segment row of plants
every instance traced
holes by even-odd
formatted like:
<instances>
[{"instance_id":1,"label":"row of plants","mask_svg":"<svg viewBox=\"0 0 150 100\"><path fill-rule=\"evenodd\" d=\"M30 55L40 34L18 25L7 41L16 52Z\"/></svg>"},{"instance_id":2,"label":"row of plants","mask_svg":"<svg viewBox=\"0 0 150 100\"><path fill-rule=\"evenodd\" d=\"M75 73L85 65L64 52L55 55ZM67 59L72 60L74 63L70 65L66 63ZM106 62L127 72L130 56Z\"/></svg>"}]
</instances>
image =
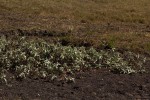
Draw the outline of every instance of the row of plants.
<instances>
[{"instance_id":1,"label":"row of plants","mask_svg":"<svg viewBox=\"0 0 150 100\"><path fill-rule=\"evenodd\" d=\"M143 57L139 55L137 55L131 52L126 52L126 56L116 51L114 48L109 50L97 50L91 47L92 48L81 47L63 46L60 44L51 44L40 39L38 40L29 40L25 37L17 37L14 39L8 40L5 36L1 36L0 39L0 78L1 82L6 82L7 84L8 79L23 79L29 77L34 78L32 77L41 78L47 78L51 80L58 79L60 75L64 77L62 79L67 81L69 80L73 81L74 79L75 78L71 77L75 72L85 69L93 68L100 68L104 67L109 69L111 71L116 73L127 74L141 72L145 71L143 65L146 59ZM128 57L127 59L125 58Z\"/></svg>"}]
</instances>

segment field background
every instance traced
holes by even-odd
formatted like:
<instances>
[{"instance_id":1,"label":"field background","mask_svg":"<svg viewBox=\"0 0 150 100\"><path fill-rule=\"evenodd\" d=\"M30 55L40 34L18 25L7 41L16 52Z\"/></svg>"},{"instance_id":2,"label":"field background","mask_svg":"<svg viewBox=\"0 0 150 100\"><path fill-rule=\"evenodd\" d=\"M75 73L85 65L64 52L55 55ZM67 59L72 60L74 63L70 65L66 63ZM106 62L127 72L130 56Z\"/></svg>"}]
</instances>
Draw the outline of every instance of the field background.
<instances>
[{"instance_id":1,"label":"field background","mask_svg":"<svg viewBox=\"0 0 150 100\"><path fill-rule=\"evenodd\" d=\"M101 23L114 23L118 22L133 23L140 24L138 23L145 24L150 24L150 1L148 0L123 0L125 1L119 0L43 0L25 0L27 1L21 0L0 0L0 8L1 28L7 28L5 27L11 28L18 27L16 26L19 22L26 23L27 26L31 25L37 25L33 27L43 28L44 27L40 27L40 23L43 22L42 24L46 23L44 22L50 22L46 24L48 26L44 25L43 26L48 28L54 20L52 19L58 19L62 21L69 21L71 25L74 22L78 23L82 22ZM4 22L7 24L5 25L4 26L2 22L4 17L5 18ZM13 25L15 26L10 26Z\"/></svg>"},{"instance_id":2,"label":"field background","mask_svg":"<svg viewBox=\"0 0 150 100\"><path fill-rule=\"evenodd\" d=\"M134 100L150 100L150 57L150 0L0 0L0 100L79 100ZM79 48L83 46L86 48Z\"/></svg>"},{"instance_id":3,"label":"field background","mask_svg":"<svg viewBox=\"0 0 150 100\"><path fill-rule=\"evenodd\" d=\"M74 36L67 35L69 36L64 36L60 37L59 36L60 40L66 41L72 44L83 42L88 43L96 47L100 46L102 41L107 41L110 46L119 48L128 49L135 51L137 51L149 53L150 51L150 34L149 36L150 30L150 0L123 0L125 1L119 0L25 0L27 1L21 0L0 0L0 31L17 30L19 29L28 31L33 30L46 30L51 32L60 33L72 33Z\"/></svg>"}]
</instances>

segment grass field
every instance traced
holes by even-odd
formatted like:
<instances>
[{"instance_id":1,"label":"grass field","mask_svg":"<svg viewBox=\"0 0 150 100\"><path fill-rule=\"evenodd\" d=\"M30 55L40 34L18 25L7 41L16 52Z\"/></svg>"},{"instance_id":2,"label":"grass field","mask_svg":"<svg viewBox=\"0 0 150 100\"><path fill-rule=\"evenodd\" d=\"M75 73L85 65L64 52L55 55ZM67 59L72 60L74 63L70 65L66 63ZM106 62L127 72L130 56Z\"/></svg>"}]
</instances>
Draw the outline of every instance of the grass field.
<instances>
[{"instance_id":1,"label":"grass field","mask_svg":"<svg viewBox=\"0 0 150 100\"><path fill-rule=\"evenodd\" d=\"M77 100L99 100L103 99L118 100L116 99L125 100L131 99L136 100L142 100L142 98L149 100L150 96L150 78L149 80L150 72L150 0L0 0L0 85L0 99L5 100L52 100L68 100L72 99Z\"/></svg>"},{"instance_id":2,"label":"grass field","mask_svg":"<svg viewBox=\"0 0 150 100\"><path fill-rule=\"evenodd\" d=\"M4 0L0 0L0 7L1 29L6 29L6 28L10 29L19 28L24 28L31 29L35 28L44 29L48 29L57 25L61 28L72 28L72 27L76 28L77 26L80 27L79 23L88 23L93 24L100 23L117 23L144 24L149 25L150 23L150 5L149 7L150 1L148 0L124 0L122 3L122 0L75 0L77 1L71 0L30 0L26 1L20 0L14 0L8 1Z\"/></svg>"},{"instance_id":3,"label":"grass field","mask_svg":"<svg viewBox=\"0 0 150 100\"><path fill-rule=\"evenodd\" d=\"M75 34L72 37L68 36L62 37L66 41L73 43L84 40L86 42L92 41L92 45L99 46L101 41L106 40L111 46L116 47L123 48L135 51L141 51L150 52L150 41L149 36L150 28L149 23L150 25L150 1L148 0L104 0L56 0L29 0L25 1L21 0L14 0L8 1L4 0L0 0L0 30L14 30L18 29L27 30L46 30L55 31L60 33L64 32L67 33L71 33ZM86 33L89 36L84 37ZM114 32L116 34L110 34ZM75 39L69 39L73 37ZM102 34L107 33L109 34Z\"/></svg>"},{"instance_id":4,"label":"grass field","mask_svg":"<svg viewBox=\"0 0 150 100\"><path fill-rule=\"evenodd\" d=\"M61 19L65 19L79 21L83 20L87 21L96 22L122 22L141 23L150 23L150 5L149 7L150 1L148 0L123 0L125 1L119 0L43 0L29 0L25 1L21 0L14 0L8 1L4 0L0 0L0 12L8 13L21 14L29 16L35 15L36 16L51 16L56 17Z\"/></svg>"},{"instance_id":5,"label":"grass field","mask_svg":"<svg viewBox=\"0 0 150 100\"><path fill-rule=\"evenodd\" d=\"M28 36L29 41L36 41L36 37L45 39L47 42L60 43L63 45L62 50L64 49L64 52L67 52L64 46L73 46L77 47L79 46L92 47L97 50L101 49L104 50L117 48L115 49L120 52L125 51L131 51L137 53L146 54L150 54L150 34L149 36L150 28L150 5L149 7L150 1L148 0L123 0L125 1L119 0L43 0L30 0L26 1L20 0L14 0L8 1L4 0L0 0L0 27L2 34L7 34L8 38L11 32L14 33L18 32L24 36ZM14 51L18 52L16 44L14 46L10 51L7 47L7 45L13 45L13 41L9 41L6 36L5 44L1 39L1 53L4 54L6 53L6 57L8 57L7 52ZM86 62L85 59L88 54L84 53L89 51L82 50L84 51L83 55L86 57L79 57L81 61ZM4 59L3 65L9 63L15 59L10 57L10 61L6 62ZM74 52L81 52L80 49L76 51L77 50L73 48L68 48ZM75 64L80 65L75 59L71 58ZM25 52L25 56L30 58L31 55L28 55L28 52ZM55 59L47 58L52 60L54 66L56 62ZM48 44L43 44L47 46L42 48L47 50ZM19 60L17 64L21 64L22 61ZM33 35L32 38L28 35L29 33ZM37 50L37 54L43 57ZM19 46L26 44L21 44L17 42ZM38 41L36 45L41 45ZM24 48L23 51L19 51L24 54ZM32 43L35 44L34 42L31 42L31 47L32 47ZM92 57L89 59L97 59ZM38 48L43 49L35 46L34 48ZM23 49L20 46L19 50ZM20 41L16 36L15 38ZM57 63L63 63L58 61ZM22 56L21 54L17 57ZM45 33L47 35L45 38ZM42 66L42 62L38 61L40 62ZM118 63L117 61L113 62ZM112 59L116 59L115 57ZM27 58L25 61L29 59ZM58 54L58 52L55 53ZM87 64L84 65L87 66Z\"/></svg>"}]
</instances>

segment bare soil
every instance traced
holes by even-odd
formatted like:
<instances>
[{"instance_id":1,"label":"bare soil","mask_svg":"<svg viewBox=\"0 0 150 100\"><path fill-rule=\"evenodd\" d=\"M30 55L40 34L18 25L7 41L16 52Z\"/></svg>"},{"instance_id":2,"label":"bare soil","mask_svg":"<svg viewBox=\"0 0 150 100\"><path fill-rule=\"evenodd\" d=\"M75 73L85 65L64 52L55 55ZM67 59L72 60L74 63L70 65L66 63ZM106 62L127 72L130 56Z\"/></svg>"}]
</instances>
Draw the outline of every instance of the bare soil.
<instances>
[{"instance_id":1,"label":"bare soil","mask_svg":"<svg viewBox=\"0 0 150 100\"><path fill-rule=\"evenodd\" d=\"M149 79L150 73L141 73L128 75L126 74L115 74L111 72L110 73L108 69L101 69L97 70L94 70L84 71L76 73L75 78L76 76L75 83L68 83L61 81L50 81L43 79L28 79L30 78L20 81L13 80L11 83L7 85L1 84L0 87L0 99L3 100L149 100L150 98L150 77ZM149 69L150 61L148 61L145 65L147 67L147 71Z\"/></svg>"}]
</instances>

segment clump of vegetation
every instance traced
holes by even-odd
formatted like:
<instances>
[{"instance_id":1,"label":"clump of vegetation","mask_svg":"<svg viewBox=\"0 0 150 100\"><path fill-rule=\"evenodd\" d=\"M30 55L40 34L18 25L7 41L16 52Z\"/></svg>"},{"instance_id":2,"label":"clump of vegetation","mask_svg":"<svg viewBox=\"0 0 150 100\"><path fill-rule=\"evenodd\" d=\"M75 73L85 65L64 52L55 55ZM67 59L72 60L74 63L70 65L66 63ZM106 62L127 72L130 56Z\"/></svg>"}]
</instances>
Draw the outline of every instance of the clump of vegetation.
<instances>
[{"instance_id":1,"label":"clump of vegetation","mask_svg":"<svg viewBox=\"0 0 150 100\"><path fill-rule=\"evenodd\" d=\"M133 56L128 58L128 60L126 60L122 54L118 52L114 49L108 50L107 51L101 50L98 51L93 48L79 47L63 46L60 44L50 44L46 42L43 40L29 40L24 37L19 38L19 37L14 40L7 40L5 36L1 36L0 39L0 77L1 81L5 81L7 84L8 77L8 73L11 74L12 79L13 78L22 79L29 77L45 78L52 79L52 80L56 78L57 79L60 75L64 77L62 78L68 81L69 80L73 80L72 74L83 69L94 68L99 68L106 67L110 69L110 71L126 74L135 73L143 71L143 69L142 64L143 64L145 60L139 56L135 56L134 52L127 56ZM140 68L140 70L136 70L135 66Z\"/></svg>"}]
</instances>

